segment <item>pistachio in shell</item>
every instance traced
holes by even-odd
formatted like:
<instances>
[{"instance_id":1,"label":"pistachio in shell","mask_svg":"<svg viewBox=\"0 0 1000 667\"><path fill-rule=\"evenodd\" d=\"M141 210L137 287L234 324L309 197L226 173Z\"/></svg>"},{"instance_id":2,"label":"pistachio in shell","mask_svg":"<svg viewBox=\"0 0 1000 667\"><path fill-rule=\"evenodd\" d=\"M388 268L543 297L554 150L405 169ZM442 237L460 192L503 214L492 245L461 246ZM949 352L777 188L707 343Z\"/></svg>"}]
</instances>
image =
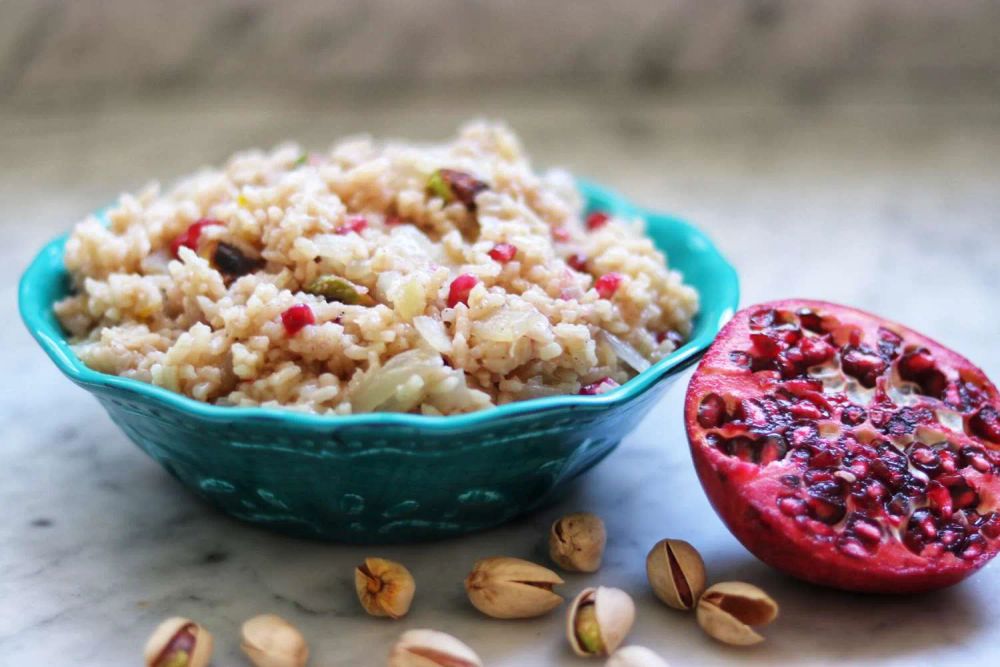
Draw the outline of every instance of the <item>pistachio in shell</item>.
<instances>
[{"instance_id":1,"label":"pistachio in shell","mask_svg":"<svg viewBox=\"0 0 1000 667\"><path fill-rule=\"evenodd\" d=\"M573 572L596 572L600 567L606 542L606 530L603 522L597 515L590 513L573 513L556 520L551 526L549 540L549 551L551 559L562 569Z\"/></svg>"},{"instance_id":2,"label":"pistachio in shell","mask_svg":"<svg viewBox=\"0 0 1000 667\"><path fill-rule=\"evenodd\" d=\"M403 565L386 559L376 558L366 558L362 564L355 568L355 588L362 607L373 616L399 619L408 613L415 592L415 582L410 572Z\"/></svg>"},{"instance_id":3,"label":"pistachio in shell","mask_svg":"<svg viewBox=\"0 0 1000 667\"><path fill-rule=\"evenodd\" d=\"M635 645L623 647L614 652L605 664L605 667L669 667L667 663L654 652L646 647Z\"/></svg>"},{"instance_id":4,"label":"pistachio in shell","mask_svg":"<svg viewBox=\"0 0 1000 667\"><path fill-rule=\"evenodd\" d=\"M345 279L332 275L322 275L309 282L303 290L307 293L323 297L328 301L338 302L347 305L354 305L371 306L375 303L371 296L362 292L354 285Z\"/></svg>"},{"instance_id":5,"label":"pistachio in shell","mask_svg":"<svg viewBox=\"0 0 1000 667\"><path fill-rule=\"evenodd\" d=\"M563 602L563 598L553 591L554 586L565 583L556 573L549 569L522 559L505 557L493 557L477 561L464 583L469 599L475 607L488 616L501 619L527 618L539 616L549 612Z\"/></svg>"},{"instance_id":6,"label":"pistachio in shell","mask_svg":"<svg viewBox=\"0 0 1000 667\"><path fill-rule=\"evenodd\" d=\"M591 587L583 590L573 601L568 611L566 628L567 638L571 648L576 655L584 657L599 656L607 656L615 651L630 631L635 619L635 606L630 596L620 589L607 587Z\"/></svg>"},{"instance_id":7,"label":"pistachio in shell","mask_svg":"<svg viewBox=\"0 0 1000 667\"><path fill-rule=\"evenodd\" d=\"M273 614L265 614L251 618L244 623L241 630L242 642L240 647L256 667L303 667L308 662L309 654L308 644L299 630L282 618Z\"/></svg>"},{"instance_id":8,"label":"pistachio in shell","mask_svg":"<svg viewBox=\"0 0 1000 667\"><path fill-rule=\"evenodd\" d=\"M404 632L392 648L388 660L388 667L483 667L482 661L472 649L456 638L443 632L426 629L417 629Z\"/></svg>"},{"instance_id":9,"label":"pistachio in shell","mask_svg":"<svg viewBox=\"0 0 1000 667\"><path fill-rule=\"evenodd\" d=\"M656 543L647 555L646 564L647 578L656 596L663 602L673 608L686 611L694 608L706 585L706 572L704 562L698 551L686 541L673 539L665 539Z\"/></svg>"},{"instance_id":10,"label":"pistachio in shell","mask_svg":"<svg viewBox=\"0 0 1000 667\"><path fill-rule=\"evenodd\" d=\"M210 663L213 646L213 639L211 634L202 626L189 619L181 617L172 617L162 622L154 631L147 641L144 649L145 667L204 667Z\"/></svg>"},{"instance_id":11,"label":"pistachio in shell","mask_svg":"<svg viewBox=\"0 0 1000 667\"><path fill-rule=\"evenodd\" d=\"M486 183L465 172L451 169L438 169L429 176L427 183L427 189L430 194L441 199L446 203L451 203L458 200L470 211L475 208L475 197L481 192L490 188Z\"/></svg>"},{"instance_id":12,"label":"pistachio in shell","mask_svg":"<svg viewBox=\"0 0 1000 667\"><path fill-rule=\"evenodd\" d=\"M770 623L777 617L779 610L778 604L757 586L741 582L723 582L711 586L699 599L696 610L697 621L706 634L723 643L736 646L747 646L760 643L765 639L751 628L754 626L763 626Z\"/></svg>"}]
</instances>

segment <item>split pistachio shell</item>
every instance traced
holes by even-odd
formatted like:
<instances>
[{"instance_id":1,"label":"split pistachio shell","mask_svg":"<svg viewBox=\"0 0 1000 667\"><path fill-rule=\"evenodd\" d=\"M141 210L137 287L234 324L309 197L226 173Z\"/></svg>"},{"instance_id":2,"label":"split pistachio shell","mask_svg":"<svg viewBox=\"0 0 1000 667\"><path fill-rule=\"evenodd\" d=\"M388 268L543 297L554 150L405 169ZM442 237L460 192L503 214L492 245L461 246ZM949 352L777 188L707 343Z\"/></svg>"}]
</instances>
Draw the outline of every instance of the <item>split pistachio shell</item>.
<instances>
[{"instance_id":1,"label":"split pistachio shell","mask_svg":"<svg viewBox=\"0 0 1000 667\"><path fill-rule=\"evenodd\" d=\"M355 569L355 588L362 607L371 615L399 619L408 612L415 592L415 582L409 571L401 564L381 558L366 558L364 562Z\"/></svg>"},{"instance_id":2,"label":"split pistachio shell","mask_svg":"<svg viewBox=\"0 0 1000 667\"><path fill-rule=\"evenodd\" d=\"M204 667L209 664L213 648L213 637L204 627L186 618L180 617L172 617L161 623L150 636L144 648L145 667Z\"/></svg>"},{"instance_id":3,"label":"split pistachio shell","mask_svg":"<svg viewBox=\"0 0 1000 667\"><path fill-rule=\"evenodd\" d=\"M563 598L551 590L556 585L562 584L563 580L552 570L518 558L494 557L477 561L465 581L465 587L471 603L483 613L494 618L506 619L535 617L547 613L562 603Z\"/></svg>"},{"instance_id":4,"label":"split pistachio shell","mask_svg":"<svg viewBox=\"0 0 1000 667\"><path fill-rule=\"evenodd\" d=\"M645 647L633 645L621 648L614 653L605 664L605 667L669 667L667 663L655 653L651 650Z\"/></svg>"},{"instance_id":5,"label":"split pistachio shell","mask_svg":"<svg viewBox=\"0 0 1000 667\"><path fill-rule=\"evenodd\" d=\"M635 619L635 608L631 597L622 590L608 587L585 588L572 602L567 615L567 638L574 653L582 657L597 656L605 656L615 651L630 631ZM590 631L591 618L596 622L597 640L589 636L580 637L580 630L589 635ZM587 609L592 606L592 612Z\"/></svg>"},{"instance_id":6,"label":"split pistachio shell","mask_svg":"<svg viewBox=\"0 0 1000 667\"><path fill-rule=\"evenodd\" d=\"M388 661L388 667L483 667L482 661L474 651L458 639L445 633L426 629L418 629L405 632L392 648Z\"/></svg>"},{"instance_id":7,"label":"split pistachio shell","mask_svg":"<svg viewBox=\"0 0 1000 667\"><path fill-rule=\"evenodd\" d=\"M696 612L698 623L708 635L721 642L732 645L746 646L761 643L765 639L750 627L768 625L778 616L779 607L761 588L742 582L724 582L712 586L703 594L698 603Z\"/></svg>"},{"instance_id":8,"label":"split pistachio shell","mask_svg":"<svg viewBox=\"0 0 1000 667\"><path fill-rule=\"evenodd\" d=\"M596 572L600 567L606 542L606 533L603 521L596 514L586 513L575 513L560 518L553 523L550 530L549 549L551 559L563 570L578 572Z\"/></svg>"},{"instance_id":9,"label":"split pistachio shell","mask_svg":"<svg viewBox=\"0 0 1000 667\"><path fill-rule=\"evenodd\" d=\"M705 565L701 556L693 546L683 540L665 539L657 543L647 555L646 566L648 580L656 596L670 607L686 611L692 609L705 589L706 581Z\"/></svg>"},{"instance_id":10,"label":"split pistachio shell","mask_svg":"<svg viewBox=\"0 0 1000 667\"><path fill-rule=\"evenodd\" d=\"M272 614L263 614L247 620L243 625L241 631L242 639L241 648L256 667L303 667L307 663L309 656L309 648L303 636L298 629L280 617Z\"/></svg>"}]
</instances>

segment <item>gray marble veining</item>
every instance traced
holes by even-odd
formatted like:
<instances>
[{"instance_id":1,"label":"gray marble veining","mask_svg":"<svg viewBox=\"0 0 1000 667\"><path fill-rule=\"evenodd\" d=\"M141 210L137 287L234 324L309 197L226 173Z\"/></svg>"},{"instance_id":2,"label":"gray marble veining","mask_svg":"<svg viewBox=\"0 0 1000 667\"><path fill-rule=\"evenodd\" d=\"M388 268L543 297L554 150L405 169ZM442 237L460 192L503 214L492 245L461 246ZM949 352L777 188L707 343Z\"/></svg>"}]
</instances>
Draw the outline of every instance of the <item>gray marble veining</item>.
<instances>
[{"instance_id":1,"label":"gray marble veining","mask_svg":"<svg viewBox=\"0 0 1000 667\"><path fill-rule=\"evenodd\" d=\"M622 587L634 593L640 611L631 641L655 648L675 666L729 664L992 665L999 642L1000 565L950 590L909 599L840 594L788 580L755 560L729 535L710 509L691 468L679 416L684 384L679 382L642 426L556 506L484 534L434 544L373 548L318 544L276 536L225 518L191 497L125 439L91 398L58 375L15 320L16 277L43 242L123 188L138 188L145 176L169 178L242 147L292 137L319 146L348 131L440 138L465 117L485 112L510 119L540 164L564 164L652 206L678 212L703 226L738 266L746 302L781 296L806 295L848 302L900 319L965 352L995 378L1000 378L996 308L1000 258L1000 114L995 100L971 94L946 103L922 104L874 90L803 108L756 94L693 97L624 96L611 107L587 90L384 97L366 102L293 103L264 98L171 97L112 105L79 113L0 110L0 297L10 322L0 330L0 428L0 505L0 663L7 665L136 665L146 636L163 616L186 614L208 625L217 637L217 666L241 665L237 628L249 615L272 610L297 624L312 642L315 665L381 665L390 642L405 628L428 626L452 632L477 649L489 665L573 665L561 637L562 614L527 622L496 622L480 617L465 600L460 581L475 558L501 553L541 560L548 522L563 511L594 510L607 519L610 544L599 574L567 577L567 594L595 581ZM762 585L782 603L782 616L759 648L739 653L712 643L698 632L692 617L663 608L646 589L643 568L644 552L658 539L668 535L686 538L702 548L713 580L744 579ZM411 567L419 588L411 615L397 623L366 618L353 596L351 569L364 555L396 558Z\"/></svg>"}]
</instances>

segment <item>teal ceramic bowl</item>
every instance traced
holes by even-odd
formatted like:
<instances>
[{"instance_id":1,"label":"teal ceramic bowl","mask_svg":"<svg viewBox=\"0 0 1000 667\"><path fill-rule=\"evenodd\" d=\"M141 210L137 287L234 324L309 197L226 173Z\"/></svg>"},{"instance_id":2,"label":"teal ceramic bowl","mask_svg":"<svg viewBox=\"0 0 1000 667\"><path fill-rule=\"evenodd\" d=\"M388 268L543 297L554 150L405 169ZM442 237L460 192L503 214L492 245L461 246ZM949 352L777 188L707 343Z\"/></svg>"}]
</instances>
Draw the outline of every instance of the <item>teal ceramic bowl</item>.
<instances>
[{"instance_id":1,"label":"teal ceramic bowl","mask_svg":"<svg viewBox=\"0 0 1000 667\"><path fill-rule=\"evenodd\" d=\"M334 416L311 415L277 409L225 407L205 404L152 385L87 369L74 354L52 311L52 304L66 294L69 280L62 261L65 236L52 242L42 250L22 277L18 299L24 324L65 376L94 395L125 434L178 480L213 505L234 517L299 536L354 543L392 543L452 536L496 525L557 499L573 479L609 454L652 408L671 381L696 362L738 306L738 281L734 270L700 231L673 217L643 210L597 186L581 184L590 208L646 217L649 235L700 294L701 307L691 339L678 350L614 391L598 396L560 396L525 401L467 415L443 417L386 413Z\"/></svg>"}]
</instances>

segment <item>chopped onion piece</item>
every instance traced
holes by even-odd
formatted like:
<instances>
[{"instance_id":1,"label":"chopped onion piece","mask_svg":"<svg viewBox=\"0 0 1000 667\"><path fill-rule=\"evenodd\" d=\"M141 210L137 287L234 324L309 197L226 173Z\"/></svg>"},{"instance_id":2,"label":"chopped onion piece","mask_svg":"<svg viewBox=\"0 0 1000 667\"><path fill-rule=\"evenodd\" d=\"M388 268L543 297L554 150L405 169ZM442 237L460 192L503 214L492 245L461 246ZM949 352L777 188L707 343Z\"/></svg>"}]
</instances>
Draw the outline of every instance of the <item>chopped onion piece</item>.
<instances>
[{"instance_id":1,"label":"chopped onion piece","mask_svg":"<svg viewBox=\"0 0 1000 667\"><path fill-rule=\"evenodd\" d=\"M634 348L616 336L606 331L601 330L600 334L613 350L620 360L638 372L642 372L650 367L651 363Z\"/></svg>"},{"instance_id":2,"label":"chopped onion piece","mask_svg":"<svg viewBox=\"0 0 1000 667\"><path fill-rule=\"evenodd\" d=\"M414 326L423 339L435 350L440 353L447 353L451 351L452 341L448 336L443 323L428 316L418 316L413 319Z\"/></svg>"}]
</instances>

